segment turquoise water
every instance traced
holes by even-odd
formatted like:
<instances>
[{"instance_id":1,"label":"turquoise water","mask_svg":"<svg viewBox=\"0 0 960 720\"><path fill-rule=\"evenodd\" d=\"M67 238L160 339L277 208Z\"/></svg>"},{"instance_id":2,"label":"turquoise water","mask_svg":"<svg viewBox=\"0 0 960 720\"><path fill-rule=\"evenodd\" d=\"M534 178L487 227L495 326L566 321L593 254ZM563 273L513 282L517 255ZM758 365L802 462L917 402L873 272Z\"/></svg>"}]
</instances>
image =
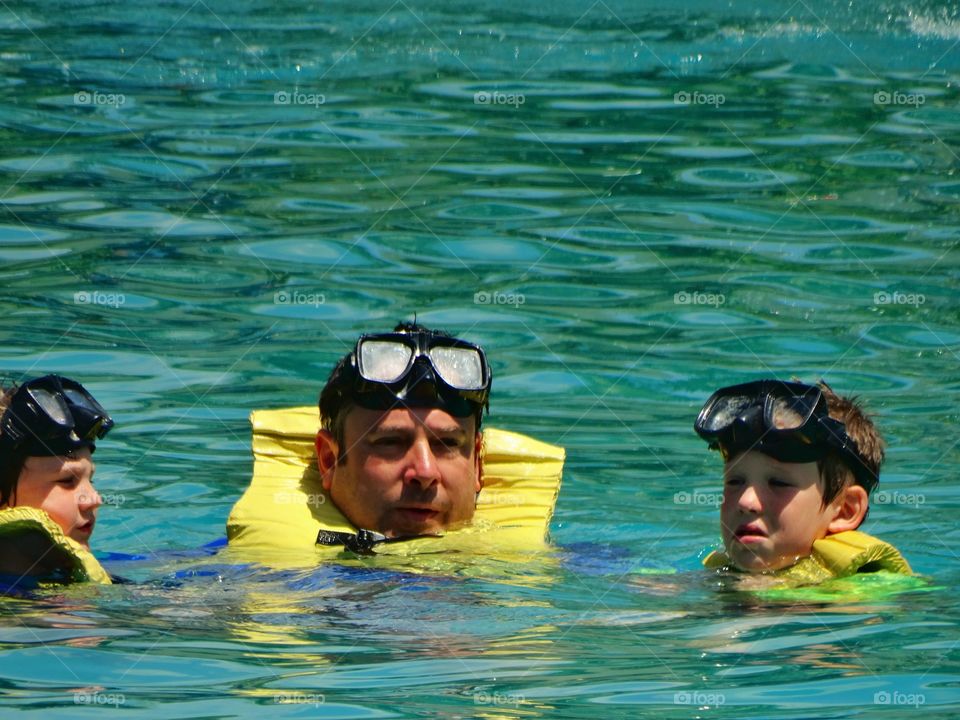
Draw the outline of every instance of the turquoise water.
<instances>
[{"instance_id":1,"label":"turquoise water","mask_svg":"<svg viewBox=\"0 0 960 720\"><path fill-rule=\"evenodd\" d=\"M960 16L936 3L682 3L552 3L545 7L392 3L159 3L145 7L90 3L5 4L0 12L0 279L0 370L15 378L56 370L80 378L113 413L119 425L98 453L98 485L105 496L94 547L145 558L111 567L142 582L132 586L65 588L2 603L0 683L4 711L66 718L121 711L132 717L712 717L741 718L954 717L960 707L956 530L960 337L958 314ZM327 568L299 576L175 555L215 540L250 474L248 411L313 402L332 364L361 332L414 316L485 344L496 372L490 425L521 431L568 448L567 472L552 529L557 552L502 579L409 577L376 569ZM817 379L868 398L891 448L866 529L898 545L928 582L923 591L821 603L773 601L721 591L698 569L698 553L717 540L718 463L690 430L697 409L715 387L768 374Z\"/></svg>"}]
</instances>

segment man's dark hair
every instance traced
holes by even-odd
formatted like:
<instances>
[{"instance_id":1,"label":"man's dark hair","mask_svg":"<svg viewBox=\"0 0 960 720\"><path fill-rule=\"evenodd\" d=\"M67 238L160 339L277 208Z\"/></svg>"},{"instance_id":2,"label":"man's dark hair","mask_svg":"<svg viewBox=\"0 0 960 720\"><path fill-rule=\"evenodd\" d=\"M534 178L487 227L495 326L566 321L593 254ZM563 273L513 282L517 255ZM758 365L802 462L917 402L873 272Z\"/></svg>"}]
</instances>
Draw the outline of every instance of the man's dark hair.
<instances>
[{"instance_id":1,"label":"man's dark hair","mask_svg":"<svg viewBox=\"0 0 960 720\"><path fill-rule=\"evenodd\" d=\"M332 434L341 452L345 452L344 433L346 417L356 406L353 396L356 379L356 370L353 366L352 351L341 358L334 367L319 397L319 405L321 420L321 427ZM442 330L434 330L413 322L400 322L394 327L393 332L412 333L428 333L444 337L452 337L450 333ZM476 430L479 434L483 408L479 406L474 414L476 422Z\"/></svg>"}]
</instances>

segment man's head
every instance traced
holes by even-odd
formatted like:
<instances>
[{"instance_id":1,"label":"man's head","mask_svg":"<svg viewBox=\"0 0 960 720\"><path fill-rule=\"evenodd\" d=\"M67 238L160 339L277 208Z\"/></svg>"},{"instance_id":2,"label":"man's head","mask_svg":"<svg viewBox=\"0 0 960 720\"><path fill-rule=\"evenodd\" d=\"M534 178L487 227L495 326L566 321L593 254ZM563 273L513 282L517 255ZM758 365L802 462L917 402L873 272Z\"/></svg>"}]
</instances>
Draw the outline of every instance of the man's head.
<instances>
[{"instance_id":1,"label":"man's head","mask_svg":"<svg viewBox=\"0 0 960 720\"><path fill-rule=\"evenodd\" d=\"M415 324L401 324L391 333L361 336L354 350L338 362L320 396L321 428L315 443L323 487L341 512L359 529L373 530L394 537L437 533L471 521L482 482L480 466L480 420L489 396L491 374L482 350L474 345Z\"/></svg>"},{"instance_id":2,"label":"man's head","mask_svg":"<svg viewBox=\"0 0 960 720\"><path fill-rule=\"evenodd\" d=\"M876 486L883 457L883 440L856 400L838 397L825 383L815 386L769 380L721 389L706 403L696 423L696 431L724 456L724 491L721 509L721 532L727 553L738 568L753 572L782 569L811 553L813 542L830 534L858 528L867 513L869 492Z\"/></svg>"}]
</instances>

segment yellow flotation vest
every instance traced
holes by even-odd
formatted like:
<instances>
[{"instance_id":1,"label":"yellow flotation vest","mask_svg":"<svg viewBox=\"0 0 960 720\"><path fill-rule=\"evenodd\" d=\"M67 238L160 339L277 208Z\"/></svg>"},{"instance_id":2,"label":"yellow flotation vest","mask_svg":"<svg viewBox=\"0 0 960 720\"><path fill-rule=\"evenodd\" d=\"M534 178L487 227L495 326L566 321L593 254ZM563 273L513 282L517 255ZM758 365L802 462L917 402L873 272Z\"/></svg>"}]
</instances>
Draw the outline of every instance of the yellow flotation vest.
<instances>
[{"instance_id":1,"label":"yellow flotation vest","mask_svg":"<svg viewBox=\"0 0 960 720\"><path fill-rule=\"evenodd\" d=\"M318 409L314 406L252 412L254 468L251 483L230 512L227 525L230 555L275 565L314 565L320 560L343 556L345 545L317 545L322 530L326 537L341 533L354 536L359 531L342 515L322 488L315 458L315 437L320 424ZM471 525L439 536L376 544L371 549L374 554L397 558L456 553L495 554L501 559L547 548L547 530L559 490L565 453L564 449L519 434L490 428L483 432L482 464L484 484Z\"/></svg>"},{"instance_id":2,"label":"yellow flotation vest","mask_svg":"<svg viewBox=\"0 0 960 720\"><path fill-rule=\"evenodd\" d=\"M808 585L861 573L883 571L906 575L913 574L909 564L895 547L861 531L846 531L824 537L814 542L811 554L793 565L769 574L774 578L792 586ZM713 551L702 561L707 568L718 569L732 566L729 558L723 551Z\"/></svg>"},{"instance_id":3,"label":"yellow flotation vest","mask_svg":"<svg viewBox=\"0 0 960 720\"><path fill-rule=\"evenodd\" d=\"M30 576L42 583L47 581L66 582L91 582L103 584L112 584L111 578L90 551L65 534L59 525L44 511L34 507L18 506L0 510L0 565L4 574L8 576Z\"/></svg>"}]
</instances>

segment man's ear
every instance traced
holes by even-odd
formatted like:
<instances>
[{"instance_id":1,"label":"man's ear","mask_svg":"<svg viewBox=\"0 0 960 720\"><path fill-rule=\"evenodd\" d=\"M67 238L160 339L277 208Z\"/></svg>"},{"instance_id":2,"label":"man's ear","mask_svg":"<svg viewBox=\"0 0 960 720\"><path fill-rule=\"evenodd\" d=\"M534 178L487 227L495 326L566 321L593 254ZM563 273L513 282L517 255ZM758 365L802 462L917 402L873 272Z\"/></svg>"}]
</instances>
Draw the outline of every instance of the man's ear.
<instances>
[{"instance_id":1,"label":"man's ear","mask_svg":"<svg viewBox=\"0 0 960 720\"><path fill-rule=\"evenodd\" d=\"M833 501L831 505L835 513L833 518L827 527L828 534L832 534L857 529L863 521L869 507L869 498L866 489L856 484L851 484L842 489L839 495Z\"/></svg>"},{"instance_id":2,"label":"man's ear","mask_svg":"<svg viewBox=\"0 0 960 720\"><path fill-rule=\"evenodd\" d=\"M483 451L483 436L482 432L477 432L475 439L475 459L476 479L475 492L478 493L482 490L484 482L483 475L482 455Z\"/></svg>"},{"instance_id":3,"label":"man's ear","mask_svg":"<svg viewBox=\"0 0 960 720\"><path fill-rule=\"evenodd\" d=\"M333 475L336 467L339 450L338 444L331 433L326 430L322 429L318 431L315 442L318 467L321 478L322 486L325 491L329 491L332 484Z\"/></svg>"}]
</instances>

